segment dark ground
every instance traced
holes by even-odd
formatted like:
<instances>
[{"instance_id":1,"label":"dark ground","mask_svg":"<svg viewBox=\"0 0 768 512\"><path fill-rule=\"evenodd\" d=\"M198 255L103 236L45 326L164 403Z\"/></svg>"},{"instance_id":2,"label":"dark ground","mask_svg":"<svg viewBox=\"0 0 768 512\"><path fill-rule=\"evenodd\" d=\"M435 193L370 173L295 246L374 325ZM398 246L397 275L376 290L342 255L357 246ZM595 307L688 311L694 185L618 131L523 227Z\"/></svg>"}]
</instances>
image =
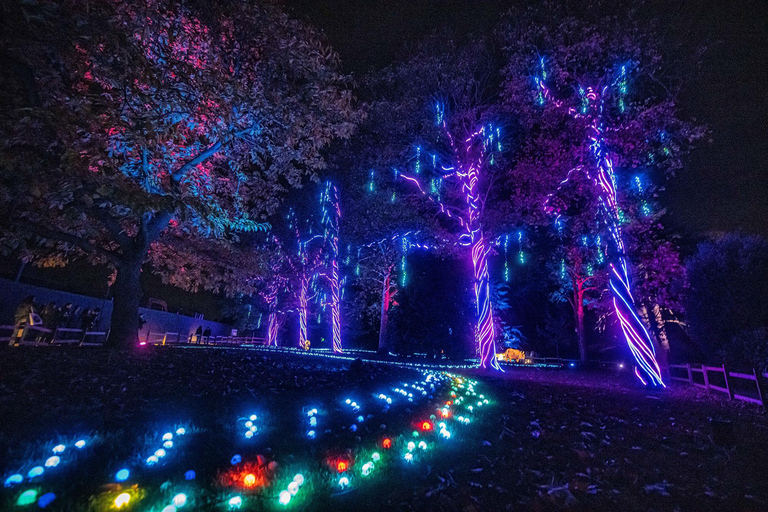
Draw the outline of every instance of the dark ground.
<instances>
[{"instance_id":1,"label":"dark ground","mask_svg":"<svg viewBox=\"0 0 768 512\"><path fill-rule=\"evenodd\" d=\"M675 386L661 393L639 389L626 373L581 373L555 370L511 369L503 377L476 375L493 403L445 447L412 467L390 463L365 485L345 494L330 494L325 488L311 489L313 498L289 505L295 510L381 510L767 510L768 480L764 469L768 456L768 420L758 406L722 400L695 389ZM308 464L306 454L319 455L301 439L300 407L379 391L391 394L391 386L414 378L414 372L377 366L350 372L348 363L247 351L156 349L128 356L89 349L26 348L0 349L0 470L3 481L11 472L24 471L56 442L70 442L90 433L94 448L45 484L60 489L57 501L46 510L104 510L93 498L86 507L83 496L105 494L113 488L99 487L122 462L141 456L168 425L188 424L196 435L178 444L177 462L169 461L168 473L198 467L197 486L211 487L233 453L260 454L286 465ZM362 447L381 436L381 422L389 436L408 429L413 408L370 420L356 436L334 432L324 444ZM239 441L233 419L258 409L264 428L256 448ZM710 418L732 420L735 446L728 448L714 444ZM147 501L162 502L166 477L158 473L142 477ZM13 508L14 489L0 492L0 509ZM227 510L220 505L199 500L199 510ZM324 420L332 423L342 412L336 411ZM255 509L276 507L264 500Z\"/></svg>"}]
</instances>

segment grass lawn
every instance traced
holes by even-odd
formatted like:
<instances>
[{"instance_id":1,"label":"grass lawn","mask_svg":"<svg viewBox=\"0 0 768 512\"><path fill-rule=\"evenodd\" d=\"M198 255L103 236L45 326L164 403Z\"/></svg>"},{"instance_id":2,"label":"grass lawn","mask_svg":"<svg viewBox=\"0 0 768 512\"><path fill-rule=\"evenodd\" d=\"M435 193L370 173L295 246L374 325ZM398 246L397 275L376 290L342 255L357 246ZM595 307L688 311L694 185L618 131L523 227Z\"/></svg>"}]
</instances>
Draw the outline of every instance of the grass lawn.
<instances>
[{"instance_id":1,"label":"grass lawn","mask_svg":"<svg viewBox=\"0 0 768 512\"><path fill-rule=\"evenodd\" d=\"M169 512L174 496L184 492L188 502L177 510L231 510L230 499L241 497L241 510L763 510L767 508L768 421L758 406L724 401L684 387L655 393L638 388L626 374L514 369L501 376L470 371L464 374L478 382L469 392L469 383L436 375L427 385L421 372L390 367L243 350L153 348L130 354L81 349L24 347L0 349L0 468L3 481L18 472L23 482L0 489L0 510L38 510L37 499L49 492L57 495L45 510L117 510L114 499L126 492L131 500L121 510ZM722 447L713 443L710 418L733 421L735 447ZM31 479L26 475L35 466L44 466L58 443L66 445L58 465ZM278 498L298 473L305 481L286 506ZM150 466L146 460L162 447L164 432L173 433L172 446ZM438 434L441 409L451 400L446 425L450 439ZM24 491L36 491L35 502L27 506L16 504ZM256 415L254 436L245 438L250 415ZM119 483L115 473L129 468L129 479ZM412 441L414 461L404 460ZM363 465L373 463L371 475L363 475ZM392 449L382 448L383 439L392 440ZM81 450L73 445L80 438L87 442ZM343 476L350 480L348 488L338 485ZM349 469L339 474L339 462L347 463ZM459 414L471 420L468 425L458 421ZM481 394L489 403L475 406Z\"/></svg>"}]
</instances>

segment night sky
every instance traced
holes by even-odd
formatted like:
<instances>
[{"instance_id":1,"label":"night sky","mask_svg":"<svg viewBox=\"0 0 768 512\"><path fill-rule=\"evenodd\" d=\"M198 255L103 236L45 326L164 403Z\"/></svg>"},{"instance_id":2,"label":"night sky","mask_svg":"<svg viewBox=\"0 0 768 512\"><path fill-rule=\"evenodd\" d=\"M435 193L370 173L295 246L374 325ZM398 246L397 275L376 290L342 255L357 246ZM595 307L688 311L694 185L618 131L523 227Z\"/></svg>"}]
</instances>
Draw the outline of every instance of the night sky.
<instances>
[{"instance_id":1,"label":"night sky","mask_svg":"<svg viewBox=\"0 0 768 512\"><path fill-rule=\"evenodd\" d=\"M692 77L678 98L686 116L706 125L711 131L711 142L697 149L689 158L687 168L667 184L667 191L662 201L670 209L666 224L690 242L714 232L737 230L768 235L768 33L768 3L763 0L667 0L646 3L641 12L659 17L663 36L687 49L681 59L694 58L696 46L707 45L698 75ZM402 48L433 29L447 27L462 35L491 30L501 14L520 2L453 0L389 0L385 1L341 0L287 0L293 15L308 21L322 30L341 57L346 70L358 76L368 70L385 66L402 54Z\"/></svg>"}]
</instances>

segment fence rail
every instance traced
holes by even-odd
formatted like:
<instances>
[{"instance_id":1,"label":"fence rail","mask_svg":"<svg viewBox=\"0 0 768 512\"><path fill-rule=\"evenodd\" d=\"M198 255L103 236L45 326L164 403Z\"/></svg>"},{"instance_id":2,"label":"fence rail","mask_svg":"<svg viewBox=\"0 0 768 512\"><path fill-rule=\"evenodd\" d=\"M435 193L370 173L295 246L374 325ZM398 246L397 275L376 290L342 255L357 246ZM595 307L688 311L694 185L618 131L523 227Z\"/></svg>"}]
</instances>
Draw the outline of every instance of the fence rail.
<instances>
[{"instance_id":1,"label":"fence rail","mask_svg":"<svg viewBox=\"0 0 768 512\"><path fill-rule=\"evenodd\" d=\"M728 395L731 400L739 400L765 406L767 398L761 378L768 378L768 372L761 375L753 369L752 374L728 371L724 364L720 366L694 365L690 364L678 365L669 364L669 377L676 381L685 382L696 387L723 393ZM717 376L718 383L713 383L711 376ZM744 388L744 392L738 392L737 387L739 391ZM718 385L720 380L724 385ZM702 376L699 382L698 376ZM753 390L756 394L750 394Z\"/></svg>"},{"instance_id":2,"label":"fence rail","mask_svg":"<svg viewBox=\"0 0 768 512\"><path fill-rule=\"evenodd\" d=\"M155 333L149 332L142 344L161 345L173 345L180 344L222 346L243 346L260 344L261 345L266 345L267 339L262 337L250 336L205 336L194 333L189 334L186 338L182 338L180 333L174 332Z\"/></svg>"},{"instance_id":3,"label":"fence rail","mask_svg":"<svg viewBox=\"0 0 768 512\"><path fill-rule=\"evenodd\" d=\"M104 344L110 331L91 331L80 329L59 327L53 330L39 326L26 326L19 330L14 325L0 325L0 343L5 343L9 345L36 346L65 345L90 346L100 346Z\"/></svg>"}]
</instances>

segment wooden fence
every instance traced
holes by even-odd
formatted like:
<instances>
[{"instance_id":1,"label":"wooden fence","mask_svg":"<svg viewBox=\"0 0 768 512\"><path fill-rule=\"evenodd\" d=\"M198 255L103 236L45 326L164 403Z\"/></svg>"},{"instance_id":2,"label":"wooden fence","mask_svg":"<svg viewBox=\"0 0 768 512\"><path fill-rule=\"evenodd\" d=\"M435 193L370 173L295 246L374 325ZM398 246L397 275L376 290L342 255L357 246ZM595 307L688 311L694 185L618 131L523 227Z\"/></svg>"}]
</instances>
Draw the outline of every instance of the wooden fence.
<instances>
[{"instance_id":1,"label":"wooden fence","mask_svg":"<svg viewBox=\"0 0 768 512\"><path fill-rule=\"evenodd\" d=\"M181 344L200 345L223 346L243 346L260 344L263 345L267 343L266 338L251 336L204 336L193 333L189 334L186 338L182 338L179 332L171 332L155 333L149 332L142 344L163 345L174 345Z\"/></svg>"},{"instance_id":2,"label":"wooden fence","mask_svg":"<svg viewBox=\"0 0 768 512\"><path fill-rule=\"evenodd\" d=\"M87 331L82 329L66 328L59 327L53 330L39 326L27 326L20 332L12 325L0 325L0 343L6 343L10 345L17 344L27 346L66 345L89 346L98 346L103 345L106 340L108 335L108 331Z\"/></svg>"},{"instance_id":3,"label":"wooden fence","mask_svg":"<svg viewBox=\"0 0 768 512\"><path fill-rule=\"evenodd\" d=\"M672 380L686 382L694 386L710 391L720 392L728 395L731 400L735 399L766 406L766 396L761 377L768 378L768 372L761 375L754 370L751 374L728 371L724 364L720 366L695 365L686 364L684 365L669 365L669 375Z\"/></svg>"}]
</instances>

